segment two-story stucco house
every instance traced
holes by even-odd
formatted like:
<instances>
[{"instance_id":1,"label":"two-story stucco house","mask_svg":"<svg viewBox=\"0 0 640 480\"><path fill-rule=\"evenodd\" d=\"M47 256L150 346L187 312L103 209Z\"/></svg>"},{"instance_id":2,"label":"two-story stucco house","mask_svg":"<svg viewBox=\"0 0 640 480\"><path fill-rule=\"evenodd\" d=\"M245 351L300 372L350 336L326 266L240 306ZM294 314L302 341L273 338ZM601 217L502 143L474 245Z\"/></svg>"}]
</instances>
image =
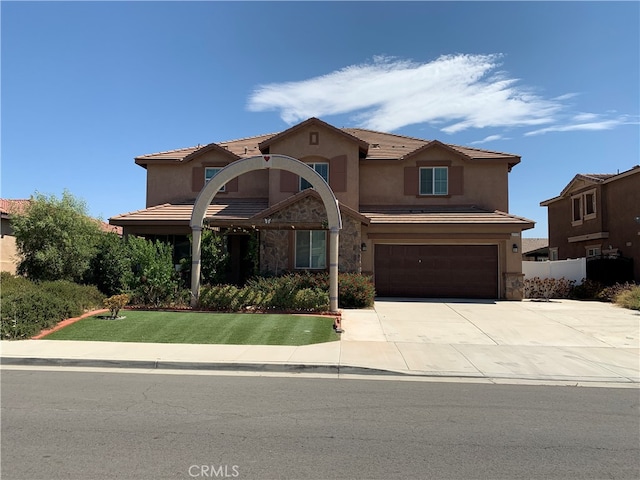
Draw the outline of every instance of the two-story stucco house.
<instances>
[{"instance_id":1,"label":"two-story stucco house","mask_svg":"<svg viewBox=\"0 0 640 480\"><path fill-rule=\"evenodd\" d=\"M147 205L145 209L112 217L109 223L124 227L124 233L166 238L188 255L189 222L195 199L207 181L228 164L239 159L260 155L286 155L309 165L327 181L339 203L342 220L339 242L339 271L372 273L379 296L504 298L522 299L521 232L534 226L532 221L508 213L508 173L521 161L518 156L356 128L337 128L318 119L311 118L282 132L140 156L134 162L147 170ZM206 223L211 227L227 232L228 246L237 280L243 278L243 263L252 234L258 237L260 270L265 273L328 269L327 214L318 195L305 180L286 170L264 169L248 172L228 182L216 195L207 212Z\"/></svg>"},{"instance_id":2,"label":"two-story stucco house","mask_svg":"<svg viewBox=\"0 0 640 480\"><path fill-rule=\"evenodd\" d=\"M636 166L624 172L613 174L577 174L562 191L559 196L544 201L539 204L548 208L549 254L551 260L563 260L569 258L577 258L622 257L633 260L633 275L636 281L640 281L640 166Z\"/></svg>"}]
</instances>

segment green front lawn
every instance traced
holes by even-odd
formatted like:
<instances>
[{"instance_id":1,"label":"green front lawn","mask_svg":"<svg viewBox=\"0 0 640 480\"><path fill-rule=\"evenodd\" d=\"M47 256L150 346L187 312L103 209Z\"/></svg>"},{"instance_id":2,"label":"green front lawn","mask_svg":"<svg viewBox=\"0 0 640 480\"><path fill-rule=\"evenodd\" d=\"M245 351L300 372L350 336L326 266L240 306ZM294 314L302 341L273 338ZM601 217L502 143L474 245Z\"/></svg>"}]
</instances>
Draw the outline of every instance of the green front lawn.
<instances>
[{"instance_id":1,"label":"green front lawn","mask_svg":"<svg viewBox=\"0 0 640 480\"><path fill-rule=\"evenodd\" d=\"M96 316L86 318L44 337L49 340L109 341L116 342L218 344L253 345L305 345L339 340L339 336L332 330L333 319L328 317L269 314L235 314L187 312L130 311L125 309L119 313L127 317L120 320L103 319Z\"/></svg>"}]
</instances>

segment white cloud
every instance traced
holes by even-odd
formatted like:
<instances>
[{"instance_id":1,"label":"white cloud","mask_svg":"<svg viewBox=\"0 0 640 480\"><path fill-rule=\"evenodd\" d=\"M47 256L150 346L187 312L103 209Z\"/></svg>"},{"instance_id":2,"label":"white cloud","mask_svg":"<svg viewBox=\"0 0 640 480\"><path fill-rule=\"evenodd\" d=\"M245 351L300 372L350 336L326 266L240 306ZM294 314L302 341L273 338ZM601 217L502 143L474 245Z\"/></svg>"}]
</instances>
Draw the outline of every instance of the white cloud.
<instances>
[{"instance_id":1,"label":"white cloud","mask_svg":"<svg viewBox=\"0 0 640 480\"><path fill-rule=\"evenodd\" d=\"M481 140L471 142L471 144L481 144L499 140L506 139L501 135L490 135Z\"/></svg>"},{"instance_id":2,"label":"white cloud","mask_svg":"<svg viewBox=\"0 0 640 480\"><path fill-rule=\"evenodd\" d=\"M570 123L562 125L555 125L527 132L523 135L530 136L539 135L552 132L587 131L593 131L610 130L622 125L631 124L638 124L638 121L633 121L630 117L625 115L610 119L601 119L602 115L590 114L577 114L572 119L577 123Z\"/></svg>"},{"instance_id":3,"label":"white cloud","mask_svg":"<svg viewBox=\"0 0 640 480\"><path fill-rule=\"evenodd\" d=\"M252 111L264 111L277 110L284 121L290 124L312 117L340 114L353 114L355 122L361 127L379 130L392 131L411 124L426 123L439 126L444 133L455 133L469 128L534 126L554 123L556 116L564 106L558 99L547 100L533 93L531 89L517 85L519 81L498 70L500 55L449 55L427 63L418 63L386 57L375 57L372 62L348 67L325 75L301 81L260 85L250 96L247 108Z\"/></svg>"}]
</instances>

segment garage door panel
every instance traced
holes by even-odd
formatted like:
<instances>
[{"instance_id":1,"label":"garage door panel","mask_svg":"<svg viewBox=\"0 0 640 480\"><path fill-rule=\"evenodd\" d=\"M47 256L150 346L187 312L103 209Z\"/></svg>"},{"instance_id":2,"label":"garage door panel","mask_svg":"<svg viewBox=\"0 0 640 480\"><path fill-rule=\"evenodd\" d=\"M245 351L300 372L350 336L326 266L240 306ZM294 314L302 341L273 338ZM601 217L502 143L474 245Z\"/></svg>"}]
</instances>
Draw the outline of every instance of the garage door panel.
<instances>
[{"instance_id":1,"label":"garage door panel","mask_svg":"<svg viewBox=\"0 0 640 480\"><path fill-rule=\"evenodd\" d=\"M497 298L498 274L497 245L376 245L375 254L375 279L378 295L389 296L481 298Z\"/></svg>"}]
</instances>

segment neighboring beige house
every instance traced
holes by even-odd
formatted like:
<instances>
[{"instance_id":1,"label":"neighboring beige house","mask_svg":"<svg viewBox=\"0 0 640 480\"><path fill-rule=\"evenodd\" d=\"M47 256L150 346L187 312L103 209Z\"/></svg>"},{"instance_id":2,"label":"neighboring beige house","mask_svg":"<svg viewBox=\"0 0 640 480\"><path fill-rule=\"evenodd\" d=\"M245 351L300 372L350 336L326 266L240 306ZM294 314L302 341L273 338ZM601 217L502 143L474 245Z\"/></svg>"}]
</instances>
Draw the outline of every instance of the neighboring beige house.
<instances>
[{"instance_id":1,"label":"neighboring beige house","mask_svg":"<svg viewBox=\"0 0 640 480\"><path fill-rule=\"evenodd\" d=\"M551 260L563 260L569 258L587 258L587 273L589 274L589 260L603 257L629 259L629 265L634 279L640 282L640 166L636 166L631 169L620 173L610 174L577 174L562 191L559 196L544 201L539 204L548 208L549 241L549 254Z\"/></svg>"},{"instance_id":2,"label":"neighboring beige house","mask_svg":"<svg viewBox=\"0 0 640 480\"><path fill-rule=\"evenodd\" d=\"M534 226L534 222L508 213L508 173L521 161L519 156L357 128L337 128L316 118L311 118L282 132L140 156L134 162L147 170L146 209L111 217L110 224L123 227L125 234L136 234L171 241L180 256L189 256L189 222L195 199L207 180L228 164L241 158L273 154L287 155L308 164L324 177L338 199L343 222L340 234L339 271L372 273L378 296L495 298L522 299L521 232ZM236 280L246 279L246 259L251 243L257 240L259 247L259 265L261 272L274 274L298 270L324 270L328 268L326 213L317 193L297 176L285 170L263 169L244 174L227 183L214 199L208 210L206 221L210 227L227 233L228 247Z\"/></svg>"},{"instance_id":3,"label":"neighboring beige house","mask_svg":"<svg viewBox=\"0 0 640 480\"><path fill-rule=\"evenodd\" d=\"M19 260L13 229L11 223L11 215L24 212L29 204L30 200L26 199L14 200L16 199L0 199L1 230L0 241L0 271L6 271L15 274ZM122 228L110 225L100 220L96 220L103 232L112 232L122 236Z\"/></svg>"},{"instance_id":4,"label":"neighboring beige house","mask_svg":"<svg viewBox=\"0 0 640 480\"><path fill-rule=\"evenodd\" d=\"M15 275L19 260L17 254L16 242L11 224L11 215L15 213L19 213L23 211L30 200L20 200L0 199L0 218L1 223L0 240L0 271L6 271Z\"/></svg>"}]
</instances>

